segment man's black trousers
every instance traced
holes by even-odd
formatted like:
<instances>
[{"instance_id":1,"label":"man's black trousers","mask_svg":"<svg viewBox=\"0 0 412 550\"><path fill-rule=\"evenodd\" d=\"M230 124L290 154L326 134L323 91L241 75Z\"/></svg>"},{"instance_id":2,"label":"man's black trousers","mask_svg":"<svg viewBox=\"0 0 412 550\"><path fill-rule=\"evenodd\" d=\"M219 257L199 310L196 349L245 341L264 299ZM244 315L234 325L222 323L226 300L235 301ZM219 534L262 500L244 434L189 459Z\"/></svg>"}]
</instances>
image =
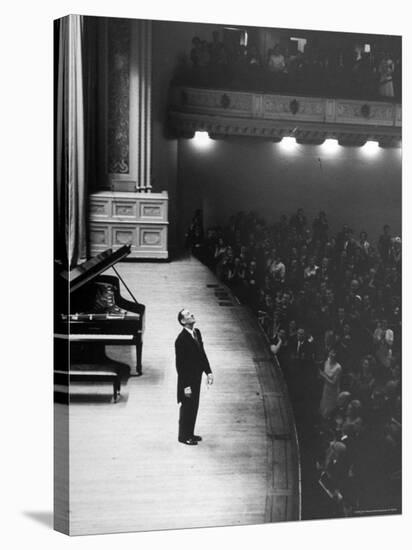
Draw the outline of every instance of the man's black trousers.
<instances>
[{"instance_id":1,"label":"man's black trousers","mask_svg":"<svg viewBox=\"0 0 412 550\"><path fill-rule=\"evenodd\" d=\"M186 397L184 396L181 402L179 417L179 430L178 439L184 441L193 437L199 404L200 390L200 382L199 385L192 386L192 397Z\"/></svg>"}]
</instances>

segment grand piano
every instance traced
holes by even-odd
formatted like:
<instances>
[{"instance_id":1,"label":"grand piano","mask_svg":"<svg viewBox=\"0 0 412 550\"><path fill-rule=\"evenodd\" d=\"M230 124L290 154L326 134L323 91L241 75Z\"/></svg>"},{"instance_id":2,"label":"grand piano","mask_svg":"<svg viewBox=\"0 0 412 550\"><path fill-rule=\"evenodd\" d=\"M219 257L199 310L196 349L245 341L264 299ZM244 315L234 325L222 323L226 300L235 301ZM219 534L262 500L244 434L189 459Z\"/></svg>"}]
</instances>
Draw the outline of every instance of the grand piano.
<instances>
[{"instance_id":1,"label":"grand piano","mask_svg":"<svg viewBox=\"0 0 412 550\"><path fill-rule=\"evenodd\" d=\"M132 248L126 244L114 252L109 249L69 271L57 271L55 279L55 372L57 366L60 371L72 371L76 365L92 365L94 372L111 367L118 371L122 364L108 358L105 353L105 345L129 345L135 347L136 352L135 375L142 375L142 338L144 330L145 306L137 301L116 269L115 264L127 256ZM125 299L120 292L120 281L124 286L132 300ZM101 275L110 268L114 269L115 275Z\"/></svg>"}]
</instances>

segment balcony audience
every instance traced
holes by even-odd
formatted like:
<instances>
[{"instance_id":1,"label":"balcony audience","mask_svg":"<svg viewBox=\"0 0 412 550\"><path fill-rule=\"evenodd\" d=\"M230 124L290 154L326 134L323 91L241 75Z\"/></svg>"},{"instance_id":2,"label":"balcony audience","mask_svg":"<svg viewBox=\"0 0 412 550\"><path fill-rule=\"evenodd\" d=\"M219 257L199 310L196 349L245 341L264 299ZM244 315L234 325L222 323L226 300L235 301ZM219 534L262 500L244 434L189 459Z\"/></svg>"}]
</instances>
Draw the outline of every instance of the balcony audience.
<instances>
[{"instance_id":1,"label":"balcony audience","mask_svg":"<svg viewBox=\"0 0 412 550\"><path fill-rule=\"evenodd\" d=\"M241 89L274 92L287 92L293 94L303 94L371 100L388 100L399 99L401 95L401 51L385 52L379 51L379 47L375 45L373 54L359 47L357 38L354 36L352 46L344 47L329 36L320 47L315 39L309 40L304 49L299 50L295 42L289 41L274 44L265 51L260 51L256 43L246 44L220 40L220 31L214 30L211 41L197 36L193 37L190 55L191 69L178 69L175 80L178 84Z\"/></svg>"}]
</instances>

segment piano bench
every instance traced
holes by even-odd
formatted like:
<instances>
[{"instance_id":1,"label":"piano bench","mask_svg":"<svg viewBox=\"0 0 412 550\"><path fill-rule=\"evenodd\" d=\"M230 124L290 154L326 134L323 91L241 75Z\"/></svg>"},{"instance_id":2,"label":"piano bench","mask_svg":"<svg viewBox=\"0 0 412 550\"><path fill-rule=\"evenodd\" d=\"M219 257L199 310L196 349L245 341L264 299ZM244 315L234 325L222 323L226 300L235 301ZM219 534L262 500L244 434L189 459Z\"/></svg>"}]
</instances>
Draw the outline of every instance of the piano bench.
<instances>
[{"instance_id":1,"label":"piano bench","mask_svg":"<svg viewBox=\"0 0 412 550\"><path fill-rule=\"evenodd\" d=\"M70 383L79 382L89 382L93 383L98 382L110 382L113 386L113 398L115 403L117 402L120 394L121 384L121 378L117 372L106 370L92 370L87 369L83 370L70 370L70 373L67 371L54 370L54 384L69 386L68 382L68 378L70 375Z\"/></svg>"}]
</instances>

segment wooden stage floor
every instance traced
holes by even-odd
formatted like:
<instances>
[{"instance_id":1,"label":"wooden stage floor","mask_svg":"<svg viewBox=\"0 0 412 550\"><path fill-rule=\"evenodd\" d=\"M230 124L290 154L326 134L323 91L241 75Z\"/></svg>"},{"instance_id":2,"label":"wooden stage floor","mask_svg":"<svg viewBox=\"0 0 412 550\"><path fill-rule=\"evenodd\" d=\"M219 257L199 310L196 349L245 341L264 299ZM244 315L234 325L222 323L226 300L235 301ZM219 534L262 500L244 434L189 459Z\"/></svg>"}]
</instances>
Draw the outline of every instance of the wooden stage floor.
<instances>
[{"instance_id":1,"label":"wooden stage floor","mask_svg":"<svg viewBox=\"0 0 412 550\"><path fill-rule=\"evenodd\" d=\"M96 396L82 395L82 386L74 386L69 414L70 462L70 535L263 523L298 519L300 512L300 491L298 454L293 420L283 382L273 363L257 324L249 312L234 299L218 292L225 290L208 269L192 257L166 263L121 263L116 267L138 300L146 305L146 322L143 347L143 377L130 377L117 404L111 403L111 386L96 386ZM180 329L176 315L185 306L195 314L215 377L215 384L209 389L203 384L196 432L204 438L198 446L192 447L177 443L178 406L176 402L176 374L174 360L174 341ZM133 364L132 349L114 347L107 350L109 356Z\"/></svg>"}]
</instances>

